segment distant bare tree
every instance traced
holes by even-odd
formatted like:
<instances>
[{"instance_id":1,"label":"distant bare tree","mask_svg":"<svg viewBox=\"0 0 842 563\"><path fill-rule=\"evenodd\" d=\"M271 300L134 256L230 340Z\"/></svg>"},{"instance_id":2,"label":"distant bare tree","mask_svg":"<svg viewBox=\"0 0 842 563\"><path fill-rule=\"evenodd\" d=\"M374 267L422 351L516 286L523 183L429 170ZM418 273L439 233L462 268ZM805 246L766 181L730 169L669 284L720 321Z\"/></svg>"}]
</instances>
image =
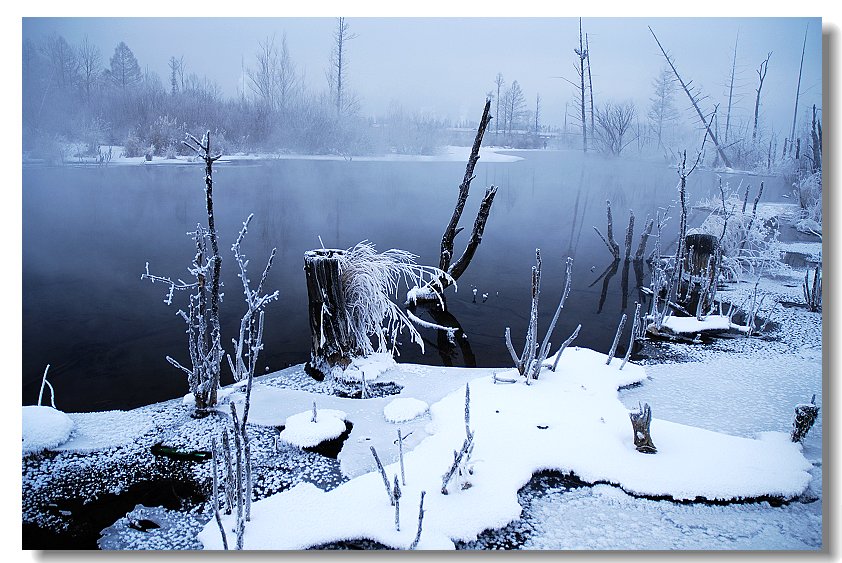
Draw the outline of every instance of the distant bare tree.
<instances>
[{"instance_id":1,"label":"distant bare tree","mask_svg":"<svg viewBox=\"0 0 842 563\"><path fill-rule=\"evenodd\" d=\"M334 34L334 43L330 61L330 70L328 74L328 79L332 98L335 104L337 116L346 115L355 111L357 103L353 96L349 95L347 91L347 69L349 64L346 49L347 42L359 36L349 31L349 26L344 17L339 17Z\"/></svg>"},{"instance_id":2,"label":"distant bare tree","mask_svg":"<svg viewBox=\"0 0 842 563\"><path fill-rule=\"evenodd\" d=\"M92 91L96 84L101 71L102 60L99 48L89 42L87 34L82 40L77 49L82 90L84 94L85 101L90 102Z\"/></svg>"},{"instance_id":3,"label":"distant bare tree","mask_svg":"<svg viewBox=\"0 0 842 563\"><path fill-rule=\"evenodd\" d=\"M249 80L249 86L255 96L271 111L279 110L284 113L289 107L291 97L298 84L298 79L296 67L290 55L285 34L281 38L280 53L275 45L274 37L268 38L259 44L259 49L256 55L256 69L247 69L246 73Z\"/></svg>"},{"instance_id":4,"label":"distant bare tree","mask_svg":"<svg viewBox=\"0 0 842 563\"><path fill-rule=\"evenodd\" d=\"M582 21L579 17L579 49L573 49L578 58L578 66L576 66L576 71L579 76L580 80L578 99L582 116L580 116L582 129L583 152L587 152L588 145L587 140L587 130L585 112L585 106L586 102L585 95L585 86L584 82L585 74L584 62L588 55L587 50L584 48L582 34Z\"/></svg>"},{"instance_id":5,"label":"distant bare tree","mask_svg":"<svg viewBox=\"0 0 842 563\"><path fill-rule=\"evenodd\" d=\"M734 46L732 64L729 79L729 86L728 101L726 113L726 122L724 136L724 143L728 143L728 137L730 129L731 120L732 106L734 95L734 88L736 76L736 68L737 51L739 35L739 29L737 33Z\"/></svg>"},{"instance_id":6,"label":"distant bare tree","mask_svg":"<svg viewBox=\"0 0 842 563\"><path fill-rule=\"evenodd\" d=\"M526 102L523 92L517 80L512 83L506 94L506 114L507 120L506 133L511 134L514 127L522 117Z\"/></svg>"},{"instance_id":7,"label":"distant bare tree","mask_svg":"<svg viewBox=\"0 0 842 563\"><path fill-rule=\"evenodd\" d=\"M800 63L797 87L795 102L795 106L791 131L789 139L790 151L793 144L795 144L795 135L798 107L798 103L800 96L800 89L803 67L803 63L806 46L807 35L809 24L806 25L804 40L802 47L801 61Z\"/></svg>"},{"instance_id":8,"label":"distant bare tree","mask_svg":"<svg viewBox=\"0 0 842 563\"><path fill-rule=\"evenodd\" d=\"M752 141L755 142L757 137L758 121L762 86L765 79L768 68L768 63L772 53L769 52L765 60L760 65L757 71L759 78L759 84L756 90L756 97L754 115L754 119L752 137Z\"/></svg>"},{"instance_id":9,"label":"distant bare tree","mask_svg":"<svg viewBox=\"0 0 842 563\"><path fill-rule=\"evenodd\" d=\"M675 86L672 71L667 67L663 67L653 83L654 93L652 98L650 98L651 105L648 113L650 124L657 136L658 147L662 147L663 133L664 126L668 123L675 120L678 116L674 103Z\"/></svg>"},{"instance_id":10,"label":"distant bare tree","mask_svg":"<svg viewBox=\"0 0 842 563\"><path fill-rule=\"evenodd\" d=\"M78 78L79 62L75 51L61 35L51 34L45 41L43 48L44 53L47 57L49 62L53 81L63 92L67 93L70 88L74 86Z\"/></svg>"},{"instance_id":11,"label":"distant bare tree","mask_svg":"<svg viewBox=\"0 0 842 563\"><path fill-rule=\"evenodd\" d=\"M504 76L499 71L495 79L495 84L497 88L496 100L495 123L495 130L497 134L499 134L500 128L500 112L501 90L505 84ZM504 109L505 111L505 104Z\"/></svg>"},{"instance_id":12,"label":"distant bare tree","mask_svg":"<svg viewBox=\"0 0 842 563\"><path fill-rule=\"evenodd\" d=\"M534 131L536 136L539 135L540 128L539 126L541 114L541 98L540 93L536 93L536 102L534 116Z\"/></svg>"},{"instance_id":13,"label":"distant bare tree","mask_svg":"<svg viewBox=\"0 0 842 563\"><path fill-rule=\"evenodd\" d=\"M627 101L622 103L606 102L601 108L597 108L595 112L596 126L594 136L601 151L617 156L636 138L631 135L631 127L636 115L636 109L633 102Z\"/></svg>"}]
</instances>

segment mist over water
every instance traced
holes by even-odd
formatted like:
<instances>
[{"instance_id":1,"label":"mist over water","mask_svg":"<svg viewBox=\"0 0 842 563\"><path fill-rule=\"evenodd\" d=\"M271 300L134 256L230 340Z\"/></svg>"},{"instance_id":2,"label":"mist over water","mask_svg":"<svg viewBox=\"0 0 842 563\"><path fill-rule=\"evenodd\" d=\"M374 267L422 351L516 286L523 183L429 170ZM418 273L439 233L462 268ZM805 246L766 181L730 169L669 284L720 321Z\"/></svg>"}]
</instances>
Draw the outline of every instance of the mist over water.
<instances>
[{"instance_id":1,"label":"mist over water","mask_svg":"<svg viewBox=\"0 0 842 563\"><path fill-rule=\"evenodd\" d=\"M71 412L133 407L186 394L185 376L166 362L165 355L187 362L185 324L175 312L187 306L187 294L176 294L172 306L163 304L168 288L139 279L148 261L151 274L185 278L195 251L189 232L205 221L203 169L200 165L66 167L26 166L23 171L23 404L34 404L45 365L49 363L58 408ZM574 257L572 290L555 332L554 350L580 322L583 328L575 344L607 352L621 313L633 313L639 277L648 284L649 267L624 272L623 261L611 276L601 277L612 257L592 227L605 231L605 200L611 200L617 240L622 248L630 208L636 215L634 249L647 218L673 204L662 244L673 244L677 230L677 173L663 163L612 159L570 151L514 152L525 160L509 163L479 162L462 223L467 229L456 238L456 253L461 253L485 186L499 187L482 242L456 293L448 289L448 310L463 328L468 341L440 355L437 331L420 329L426 341L424 355L413 343L403 342L399 362L507 367L511 363L502 334L510 326L516 348L522 345L529 313L530 271L538 247L543 257L540 332L548 325L563 288L565 257ZM214 171L215 210L223 262L222 345L229 348L245 306L230 247L249 212L255 214L243 246L252 277L259 276L273 246L279 251L265 287L280 290L280 299L268 306L260 373L307 361L310 344L303 252L322 246L347 248L366 238L380 249L401 248L419 255L419 264L438 265L440 238L452 212L465 164L458 162L403 162L272 160L245 164L219 164ZM728 175L722 181L751 183L753 192L764 179L764 201L775 201L789 191L780 178ZM718 174L699 169L688 180L689 204L718 191ZM692 211L689 225L699 224L705 212ZM232 381L225 366L223 384Z\"/></svg>"}]
</instances>

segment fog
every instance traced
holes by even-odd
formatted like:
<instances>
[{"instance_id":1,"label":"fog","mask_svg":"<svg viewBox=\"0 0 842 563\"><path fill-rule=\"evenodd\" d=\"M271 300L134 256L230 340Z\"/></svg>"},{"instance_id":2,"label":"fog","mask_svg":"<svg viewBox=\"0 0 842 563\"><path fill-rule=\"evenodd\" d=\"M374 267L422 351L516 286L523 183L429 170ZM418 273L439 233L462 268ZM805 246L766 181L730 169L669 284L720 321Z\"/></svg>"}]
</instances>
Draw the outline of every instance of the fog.
<instances>
[{"instance_id":1,"label":"fog","mask_svg":"<svg viewBox=\"0 0 842 563\"><path fill-rule=\"evenodd\" d=\"M545 125L563 127L566 102L570 116L576 89L564 79L576 82L574 47L578 46L578 18L347 18L350 32L357 36L346 47L348 85L359 98L362 116L384 115L395 100L408 110L455 122L478 119L483 98L494 89L494 77L501 72L508 85L516 79L524 91L527 108L534 106L537 93L541 96L541 111ZM753 116L758 65L772 52L760 113L766 127L786 137L791 125L804 31L808 27L799 107L821 106L821 19L813 18L584 18L581 24L589 42L595 102L633 100L643 116L652 94L652 81L665 63L647 26L651 26L675 60L678 70L707 96L706 111L719 102L721 115L727 103L729 75L738 33L733 118L748 119ZM290 55L310 91L324 90L336 23L334 18L23 18L23 38L39 42L52 33L62 35L70 45L76 45L86 36L101 52L104 67L121 40L134 52L142 69L158 74L165 86L169 85L169 57L183 57L185 70L216 83L224 96L251 95L243 70L253 66L260 42L273 36L278 43L285 34ZM682 119L691 122L698 119L692 113L682 111ZM684 110L687 105L682 93L678 106Z\"/></svg>"}]
</instances>

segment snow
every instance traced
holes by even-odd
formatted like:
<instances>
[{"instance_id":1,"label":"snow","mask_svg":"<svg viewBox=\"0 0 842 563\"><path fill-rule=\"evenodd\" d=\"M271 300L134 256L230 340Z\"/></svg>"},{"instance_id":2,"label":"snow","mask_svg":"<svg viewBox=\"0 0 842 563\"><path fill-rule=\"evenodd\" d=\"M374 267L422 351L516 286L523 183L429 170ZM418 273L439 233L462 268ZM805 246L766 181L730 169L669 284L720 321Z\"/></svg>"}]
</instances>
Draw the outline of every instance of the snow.
<instances>
[{"instance_id":1,"label":"snow","mask_svg":"<svg viewBox=\"0 0 842 563\"><path fill-rule=\"evenodd\" d=\"M74 423L75 429L71 438L64 443L54 448L57 451L74 451L79 452L100 450L130 443L142 435L155 429L155 421L153 413L138 411L116 411L111 411L87 413L72 413L68 415Z\"/></svg>"},{"instance_id":2,"label":"snow","mask_svg":"<svg viewBox=\"0 0 842 563\"><path fill-rule=\"evenodd\" d=\"M695 317L678 317L673 315L663 318L662 327L666 328L673 332L682 334L695 333L706 331L735 329L742 332L748 332L748 328L744 326L732 323L727 315L709 315L700 320Z\"/></svg>"},{"instance_id":3,"label":"snow","mask_svg":"<svg viewBox=\"0 0 842 563\"><path fill-rule=\"evenodd\" d=\"M364 380L367 382L377 379L380 375L397 366L397 364L389 352L383 352L381 353L374 353L364 357L355 357L347 367L343 370L340 368L334 368L334 377L340 378L345 381L354 381L359 382Z\"/></svg>"},{"instance_id":4,"label":"snow","mask_svg":"<svg viewBox=\"0 0 842 563\"><path fill-rule=\"evenodd\" d=\"M68 440L74 428L73 420L66 414L52 407L40 406L22 406L22 451L24 455L55 448Z\"/></svg>"},{"instance_id":5,"label":"snow","mask_svg":"<svg viewBox=\"0 0 842 563\"><path fill-rule=\"evenodd\" d=\"M405 422L416 418L424 414L429 410L429 406L426 402L413 398L399 398L393 400L383 408L383 413L385 418L388 422L397 423Z\"/></svg>"},{"instance_id":6,"label":"snow","mask_svg":"<svg viewBox=\"0 0 842 563\"><path fill-rule=\"evenodd\" d=\"M465 436L464 386L449 393L430 407L432 421L424 426L425 439L405 444L406 486L402 487L401 532L394 529L394 509L390 504L370 454L365 472L327 493L307 483L255 502L245 533L246 549L299 549L343 539L367 538L393 547L408 548L415 536L420 491L426 491L424 526L419 549L452 549L454 540L472 540L485 529L504 526L522 514L516 493L536 472L547 468L574 473L587 482L613 484L632 494L690 499L728 500L768 495L793 498L808 488L811 464L805 459L798 444L791 443L784 432L762 433L759 440L733 436L655 418L651 427L658 454L641 454L634 449L629 412L617 397L618 387L647 378L643 367L628 363L622 371L618 360L606 366L607 355L575 347L564 352L557 373L545 369L533 384L497 385L492 379L493 370L475 370L483 373L470 381L470 426L476 437L470 488L441 495L442 480ZM208 523L198 537L206 549L219 549L222 543L215 522ZM397 462L384 467L390 478L400 471ZM225 529L233 528L233 517L225 516ZM395 451L395 445L381 444L380 456L388 448ZM518 377L512 369L499 376ZM268 391L255 389L255 398ZM255 401L254 413L261 409Z\"/></svg>"},{"instance_id":7,"label":"snow","mask_svg":"<svg viewBox=\"0 0 842 563\"><path fill-rule=\"evenodd\" d=\"M285 422L285 427L279 436L280 440L302 448L316 446L321 443L339 437L346 429L345 421L347 415L343 411L331 409L316 409L316 422L312 421L312 410L299 413L288 417Z\"/></svg>"},{"instance_id":8,"label":"snow","mask_svg":"<svg viewBox=\"0 0 842 563\"><path fill-rule=\"evenodd\" d=\"M466 162L470 155L471 147L463 146L445 146L439 153L432 155L413 155L395 154L358 156L354 155L263 153L240 153L231 155L225 154L215 164L222 164L237 161L278 160L360 161L365 162L450 162L457 161ZM124 148L119 146L112 146L112 158L105 166L129 165L150 166L203 164L203 161L192 156L178 156L169 159L156 155L148 162L143 155L136 157L123 157ZM481 162L491 162L504 163L520 161L522 157L504 154L497 151L510 150L499 147L495 148L483 146L480 150ZM100 165L94 157L81 159L70 158L64 163L68 165L96 166ZM103 145L102 150L106 152L108 147Z\"/></svg>"}]
</instances>

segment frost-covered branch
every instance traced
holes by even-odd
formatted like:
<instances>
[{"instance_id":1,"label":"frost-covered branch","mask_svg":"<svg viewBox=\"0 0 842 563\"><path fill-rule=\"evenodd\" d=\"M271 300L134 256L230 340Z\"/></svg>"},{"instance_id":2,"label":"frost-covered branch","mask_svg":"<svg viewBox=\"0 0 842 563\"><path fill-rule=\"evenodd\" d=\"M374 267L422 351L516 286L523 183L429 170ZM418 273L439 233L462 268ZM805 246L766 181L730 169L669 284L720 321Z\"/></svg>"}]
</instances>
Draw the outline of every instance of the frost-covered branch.
<instances>
[{"instance_id":1,"label":"frost-covered branch","mask_svg":"<svg viewBox=\"0 0 842 563\"><path fill-rule=\"evenodd\" d=\"M42 379L42 381L39 393L37 405L41 407L43 393L45 385L49 387L51 404L52 408L56 408L55 402L54 400L55 396L53 387L47 379L47 373L50 367L50 364L47 364Z\"/></svg>"},{"instance_id":2,"label":"frost-covered branch","mask_svg":"<svg viewBox=\"0 0 842 563\"><path fill-rule=\"evenodd\" d=\"M218 451L215 437L212 437L212 489L214 516L222 538L223 546L224 550L228 550L227 536L224 529L221 519L219 507L218 490Z\"/></svg>"},{"instance_id":3,"label":"frost-covered branch","mask_svg":"<svg viewBox=\"0 0 842 563\"><path fill-rule=\"evenodd\" d=\"M422 531L423 517L425 512L423 506L424 499L426 492L422 490L420 494L419 514L418 521L418 526L416 535L413 541L410 546L409 550L415 550L419 542Z\"/></svg>"},{"instance_id":4,"label":"frost-covered branch","mask_svg":"<svg viewBox=\"0 0 842 563\"><path fill-rule=\"evenodd\" d=\"M611 361L614 357L620 337L626 321L627 315L624 313L621 318L610 350L607 358L606 365L610 365Z\"/></svg>"},{"instance_id":5,"label":"frost-covered branch","mask_svg":"<svg viewBox=\"0 0 842 563\"><path fill-rule=\"evenodd\" d=\"M378 470L380 473L384 483L385 488L391 504L393 507L395 504L395 499L394 494L392 490L387 476L383 466L375 449L374 446L370 446L370 449L375 460Z\"/></svg>"}]
</instances>

